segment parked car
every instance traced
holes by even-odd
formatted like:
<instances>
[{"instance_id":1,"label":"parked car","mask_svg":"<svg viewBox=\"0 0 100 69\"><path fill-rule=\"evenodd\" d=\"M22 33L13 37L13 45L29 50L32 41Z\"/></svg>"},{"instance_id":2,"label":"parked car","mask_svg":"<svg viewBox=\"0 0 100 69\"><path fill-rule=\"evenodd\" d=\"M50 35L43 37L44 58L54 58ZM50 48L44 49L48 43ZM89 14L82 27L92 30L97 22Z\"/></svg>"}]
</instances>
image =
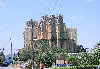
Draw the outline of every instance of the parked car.
<instances>
[{"instance_id":1,"label":"parked car","mask_svg":"<svg viewBox=\"0 0 100 69\"><path fill-rule=\"evenodd\" d=\"M2 65L4 66L8 66L9 64L7 62L3 62Z\"/></svg>"},{"instance_id":2,"label":"parked car","mask_svg":"<svg viewBox=\"0 0 100 69\"><path fill-rule=\"evenodd\" d=\"M6 61L4 62L7 63L9 66L10 64L10 63Z\"/></svg>"}]
</instances>

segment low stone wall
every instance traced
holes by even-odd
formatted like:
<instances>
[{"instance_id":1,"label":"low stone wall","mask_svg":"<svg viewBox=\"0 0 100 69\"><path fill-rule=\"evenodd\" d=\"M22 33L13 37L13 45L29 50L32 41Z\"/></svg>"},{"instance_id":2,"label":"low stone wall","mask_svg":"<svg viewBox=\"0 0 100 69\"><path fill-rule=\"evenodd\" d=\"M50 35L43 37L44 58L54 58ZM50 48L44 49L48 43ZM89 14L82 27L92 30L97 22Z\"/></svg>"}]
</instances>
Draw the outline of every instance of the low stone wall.
<instances>
[{"instance_id":1,"label":"low stone wall","mask_svg":"<svg viewBox=\"0 0 100 69\"><path fill-rule=\"evenodd\" d=\"M71 56L75 56L77 58L81 58L81 55L84 53L67 53L65 54L56 54L56 59L65 59L67 57Z\"/></svg>"},{"instance_id":2,"label":"low stone wall","mask_svg":"<svg viewBox=\"0 0 100 69\"><path fill-rule=\"evenodd\" d=\"M14 61L12 67L14 68L18 68L23 69L21 66L22 64L23 66L25 62L21 61Z\"/></svg>"},{"instance_id":3,"label":"low stone wall","mask_svg":"<svg viewBox=\"0 0 100 69\"><path fill-rule=\"evenodd\" d=\"M21 68L20 64L16 64L18 65L12 65L13 68Z\"/></svg>"},{"instance_id":4,"label":"low stone wall","mask_svg":"<svg viewBox=\"0 0 100 69\"><path fill-rule=\"evenodd\" d=\"M27 69L30 69L31 65L31 61L26 62L20 61L14 61L12 67L15 68ZM36 69L39 69L39 64L38 66L35 62L34 64ZM23 67L24 67L25 68L23 68Z\"/></svg>"}]
</instances>

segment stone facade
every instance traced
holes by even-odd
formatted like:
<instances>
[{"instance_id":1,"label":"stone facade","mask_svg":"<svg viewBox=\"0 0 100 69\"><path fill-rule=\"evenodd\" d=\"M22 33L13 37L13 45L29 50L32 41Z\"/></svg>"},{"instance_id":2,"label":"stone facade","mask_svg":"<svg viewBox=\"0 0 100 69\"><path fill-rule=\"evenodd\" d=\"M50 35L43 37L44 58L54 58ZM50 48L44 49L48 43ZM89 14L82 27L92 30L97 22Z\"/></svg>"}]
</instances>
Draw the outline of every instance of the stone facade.
<instances>
[{"instance_id":1,"label":"stone facade","mask_svg":"<svg viewBox=\"0 0 100 69\"><path fill-rule=\"evenodd\" d=\"M59 15L61 14L57 15L49 15L41 16L41 21L39 23L35 21L34 22L31 18L31 21L27 21L26 24L26 25L23 35L23 47L26 48L31 47L31 43L32 37L31 39L32 35L31 36L32 32L33 31L33 40L42 40L40 39L44 40L48 40L47 41L50 46L56 46L60 48L63 48L69 51L70 52L76 52L77 37L77 28L66 28L65 23L63 23L63 15ZM33 30L31 28L32 22L33 24Z\"/></svg>"}]
</instances>

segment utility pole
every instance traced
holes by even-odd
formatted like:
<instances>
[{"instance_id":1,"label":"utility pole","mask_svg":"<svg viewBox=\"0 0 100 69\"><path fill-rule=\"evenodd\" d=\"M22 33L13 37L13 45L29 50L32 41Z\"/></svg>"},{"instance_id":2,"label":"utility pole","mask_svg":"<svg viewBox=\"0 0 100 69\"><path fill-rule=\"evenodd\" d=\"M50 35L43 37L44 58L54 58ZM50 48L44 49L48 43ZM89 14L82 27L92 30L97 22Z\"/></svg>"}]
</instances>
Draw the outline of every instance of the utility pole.
<instances>
[{"instance_id":1,"label":"utility pole","mask_svg":"<svg viewBox=\"0 0 100 69\"><path fill-rule=\"evenodd\" d=\"M34 62L34 49L33 38L33 20L31 18L32 24L32 38L31 36L32 40L31 42L32 48L32 69L35 69Z\"/></svg>"},{"instance_id":2,"label":"utility pole","mask_svg":"<svg viewBox=\"0 0 100 69\"><path fill-rule=\"evenodd\" d=\"M12 60L12 41L11 43L11 62ZM11 42L11 39L10 40Z\"/></svg>"},{"instance_id":3,"label":"utility pole","mask_svg":"<svg viewBox=\"0 0 100 69\"><path fill-rule=\"evenodd\" d=\"M11 61L12 59L12 41L11 43Z\"/></svg>"}]
</instances>

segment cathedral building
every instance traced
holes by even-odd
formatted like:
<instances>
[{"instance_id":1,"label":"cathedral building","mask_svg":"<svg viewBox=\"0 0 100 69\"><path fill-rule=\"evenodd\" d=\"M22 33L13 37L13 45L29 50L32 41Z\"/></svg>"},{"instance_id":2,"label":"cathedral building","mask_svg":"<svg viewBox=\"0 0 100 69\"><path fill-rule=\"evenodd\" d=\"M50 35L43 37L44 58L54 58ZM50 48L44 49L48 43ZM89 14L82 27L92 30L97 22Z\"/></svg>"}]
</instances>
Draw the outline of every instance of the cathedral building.
<instances>
[{"instance_id":1,"label":"cathedral building","mask_svg":"<svg viewBox=\"0 0 100 69\"><path fill-rule=\"evenodd\" d=\"M66 26L64 22L63 21L63 15L59 15L61 14L57 15L49 15L41 16L41 19L39 23L38 22L31 19L31 20L26 22L26 26L23 33L23 46L24 48L28 48L31 47L32 35L32 30L33 32L33 40L35 41L42 40L46 40L48 42L49 46L56 46L60 48L62 48L68 50L68 52L72 52L70 53L76 52L77 38L77 28L66 28ZM32 28L32 23L33 25L33 31Z\"/></svg>"}]
</instances>

